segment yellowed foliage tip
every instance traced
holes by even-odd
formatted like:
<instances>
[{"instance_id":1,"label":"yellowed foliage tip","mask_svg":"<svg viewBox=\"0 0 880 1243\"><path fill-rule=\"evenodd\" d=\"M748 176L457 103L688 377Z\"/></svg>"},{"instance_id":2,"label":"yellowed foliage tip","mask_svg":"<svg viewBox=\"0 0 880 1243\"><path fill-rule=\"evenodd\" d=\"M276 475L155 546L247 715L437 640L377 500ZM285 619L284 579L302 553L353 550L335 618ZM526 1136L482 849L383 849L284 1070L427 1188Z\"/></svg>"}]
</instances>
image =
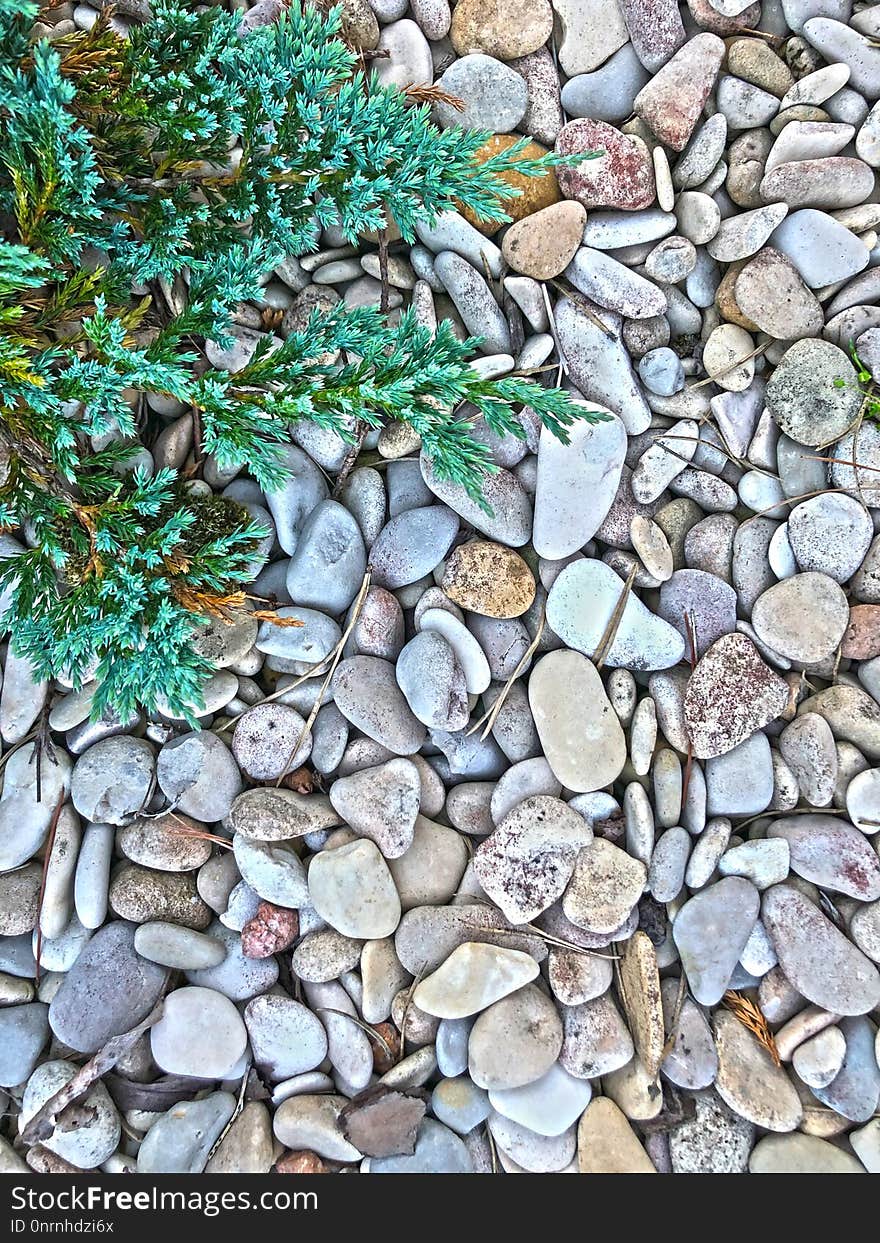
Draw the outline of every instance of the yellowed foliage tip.
<instances>
[{"instance_id":1,"label":"yellowed foliage tip","mask_svg":"<svg viewBox=\"0 0 880 1243\"><path fill-rule=\"evenodd\" d=\"M256 610L251 614L255 619L268 621L281 628L299 628L304 626L306 622L294 617L281 617L273 610Z\"/></svg>"},{"instance_id":2,"label":"yellowed foliage tip","mask_svg":"<svg viewBox=\"0 0 880 1243\"><path fill-rule=\"evenodd\" d=\"M775 1065L779 1067L781 1063L774 1038L763 1014L754 1002L733 990L729 990L723 995L722 1002L755 1037L770 1055Z\"/></svg>"},{"instance_id":3,"label":"yellowed foliage tip","mask_svg":"<svg viewBox=\"0 0 880 1243\"><path fill-rule=\"evenodd\" d=\"M462 112L465 107L464 100L445 91L434 84L408 84L405 89L405 95L416 103L443 104L449 106L458 112Z\"/></svg>"}]
</instances>

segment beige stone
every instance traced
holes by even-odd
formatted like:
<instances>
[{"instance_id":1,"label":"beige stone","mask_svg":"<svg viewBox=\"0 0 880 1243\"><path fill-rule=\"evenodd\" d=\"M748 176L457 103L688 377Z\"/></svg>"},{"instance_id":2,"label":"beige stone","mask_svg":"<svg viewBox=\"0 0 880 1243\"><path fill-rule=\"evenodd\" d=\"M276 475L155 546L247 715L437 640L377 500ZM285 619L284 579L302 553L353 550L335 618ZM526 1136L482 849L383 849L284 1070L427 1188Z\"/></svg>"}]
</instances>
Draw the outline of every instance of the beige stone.
<instances>
[{"instance_id":1,"label":"beige stone","mask_svg":"<svg viewBox=\"0 0 880 1243\"><path fill-rule=\"evenodd\" d=\"M572 650L557 650L547 654L534 666L529 682L529 701L544 752L556 778L569 789L582 793L603 789L618 777L626 761L626 742L621 725L612 708L597 670L586 656Z\"/></svg>"},{"instance_id":2,"label":"beige stone","mask_svg":"<svg viewBox=\"0 0 880 1243\"><path fill-rule=\"evenodd\" d=\"M464 609L494 618L513 618L525 613L534 600L536 585L530 569L522 557L511 549L495 542L478 540L459 546L448 558L441 587L450 599Z\"/></svg>"},{"instance_id":3,"label":"beige stone","mask_svg":"<svg viewBox=\"0 0 880 1243\"><path fill-rule=\"evenodd\" d=\"M715 1087L725 1103L739 1115L770 1131L779 1132L793 1132L803 1118L803 1110L796 1090L785 1070L775 1064L769 1052L747 1028L730 1012L721 1010L715 1014L715 1033L719 1064Z\"/></svg>"},{"instance_id":4,"label":"beige stone","mask_svg":"<svg viewBox=\"0 0 880 1243\"><path fill-rule=\"evenodd\" d=\"M205 1174L268 1174L273 1161L274 1147L270 1117L265 1105L257 1100L246 1104L240 1115L235 1119L205 1168Z\"/></svg>"},{"instance_id":5,"label":"beige stone","mask_svg":"<svg viewBox=\"0 0 880 1243\"><path fill-rule=\"evenodd\" d=\"M562 901L563 910L567 918L579 927L598 934L611 934L625 921L643 892L647 873L645 865L605 839L596 837L591 844L580 851L573 875Z\"/></svg>"},{"instance_id":6,"label":"beige stone","mask_svg":"<svg viewBox=\"0 0 880 1243\"><path fill-rule=\"evenodd\" d=\"M560 274L571 260L581 243L587 214L581 203L566 201L553 204L513 224L506 233L502 245L502 254L509 265L516 271L539 280L547 280Z\"/></svg>"},{"instance_id":7,"label":"beige stone","mask_svg":"<svg viewBox=\"0 0 880 1243\"><path fill-rule=\"evenodd\" d=\"M453 12L450 34L451 41L459 56L479 51L506 61L534 52L546 42L552 32L553 16L549 0L460 0Z\"/></svg>"},{"instance_id":8,"label":"beige stone","mask_svg":"<svg viewBox=\"0 0 880 1243\"><path fill-rule=\"evenodd\" d=\"M428 1014L447 1019L464 1018L479 1012L533 980L539 972L538 964L531 956L520 951L478 942L468 942L456 948L438 969L419 983L413 995L413 1002Z\"/></svg>"},{"instance_id":9,"label":"beige stone","mask_svg":"<svg viewBox=\"0 0 880 1243\"><path fill-rule=\"evenodd\" d=\"M581 1174L633 1173L657 1173L654 1166L620 1108L606 1096L592 1100L580 1120L578 1131L578 1161Z\"/></svg>"}]
</instances>

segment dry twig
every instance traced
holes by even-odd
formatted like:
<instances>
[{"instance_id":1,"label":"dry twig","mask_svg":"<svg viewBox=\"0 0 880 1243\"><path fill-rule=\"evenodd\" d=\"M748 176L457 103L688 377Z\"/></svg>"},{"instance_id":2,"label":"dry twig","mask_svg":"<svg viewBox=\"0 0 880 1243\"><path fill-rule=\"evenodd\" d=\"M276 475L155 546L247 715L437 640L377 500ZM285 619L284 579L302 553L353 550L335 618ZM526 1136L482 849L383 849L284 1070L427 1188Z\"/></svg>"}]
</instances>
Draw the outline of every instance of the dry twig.
<instances>
[{"instance_id":1,"label":"dry twig","mask_svg":"<svg viewBox=\"0 0 880 1243\"><path fill-rule=\"evenodd\" d=\"M534 637L515 668L505 683L503 687L491 709L486 712L466 731L466 736L473 734L480 726L486 724L481 737L481 741L485 741L491 731L510 692L514 683L521 675L538 646L542 635L546 620L546 614L543 608Z\"/></svg>"},{"instance_id":2,"label":"dry twig","mask_svg":"<svg viewBox=\"0 0 880 1243\"><path fill-rule=\"evenodd\" d=\"M38 896L36 922L36 935L35 958L36 962L35 975L35 983L39 986L41 966L42 936L41 918L50 861L54 844L58 823L65 799L65 789L61 790L51 817L44 852L40 887Z\"/></svg>"},{"instance_id":3,"label":"dry twig","mask_svg":"<svg viewBox=\"0 0 880 1243\"><path fill-rule=\"evenodd\" d=\"M597 670L601 669L612 646L622 619L626 604L632 589L638 566L633 564L622 589L621 593L592 658Z\"/></svg>"},{"instance_id":4,"label":"dry twig","mask_svg":"<svg viewBox=\"0 0 880 1243\"><path fill-rule=\"evenodd\" d=\"M93 1085L115 1066L121 1057L130 1051L142 1034L153 1026L161 1016L164 1003L160 1002L145 1019L129 1031L113 1037L79 1069L71 1080L49 1098L26 1124L21 1133L22 1142L27 1145L38 1144L51 1136L64 1110L85 1095Z\"/></svg>"},{"instance_id":5,"label":"dry twig","mask_svg":"<svg viewBox=\"0 0 880 1243\"><path fill-rule=\"evenodd\" d=\"M345 646L362 610L371 582L371 571L367 569L357 596L354 602L350 619L333 652L326 660L330 660L330 666L322 683L309 716L306 720L275 784L277 788L285 778L298 751L308 737L321 706L328 687L342 656Z\"/></svg>"}]
</instances>

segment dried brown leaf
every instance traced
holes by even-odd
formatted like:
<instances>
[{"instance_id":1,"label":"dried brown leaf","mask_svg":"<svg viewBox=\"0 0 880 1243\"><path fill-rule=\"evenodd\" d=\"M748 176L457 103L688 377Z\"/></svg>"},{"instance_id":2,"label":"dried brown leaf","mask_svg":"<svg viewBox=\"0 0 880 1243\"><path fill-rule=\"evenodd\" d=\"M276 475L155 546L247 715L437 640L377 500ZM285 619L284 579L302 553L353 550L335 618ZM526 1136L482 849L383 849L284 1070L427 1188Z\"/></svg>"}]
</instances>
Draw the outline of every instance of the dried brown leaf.
<instances>
[{"instance_id":1,"label":"dried brown leaf","mask_svg":"<svg viewBox=\"0 0 880 1243\"><path fill-rule=\"evenodd\" d=\"M728 990L723 995L722 1002L747 1029L751 1032L770 1055L775 1065L779 1067L781 1063L774 1039L764 1015L752 1000L732 990Z\"/></svg>"}]
</instances>

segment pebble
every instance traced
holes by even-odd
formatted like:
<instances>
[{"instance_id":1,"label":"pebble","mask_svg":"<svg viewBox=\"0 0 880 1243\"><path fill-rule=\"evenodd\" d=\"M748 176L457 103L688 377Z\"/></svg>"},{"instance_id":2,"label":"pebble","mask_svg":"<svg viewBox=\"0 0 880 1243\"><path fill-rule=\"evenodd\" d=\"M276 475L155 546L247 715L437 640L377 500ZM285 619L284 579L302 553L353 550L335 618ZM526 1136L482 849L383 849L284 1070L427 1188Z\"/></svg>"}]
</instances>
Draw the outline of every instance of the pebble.
<instances>
[{"instance_id":1,"label":"pebble","mask_svg":"<svg viewBox=\"0 0 880 1243\"><path fill-rule=\"evenodd\" d=\"M59 1040L79 1052L92 1054L113 1037L131 1029L151 1011L165 989L166 971L141 957L134 949L134 925L121 921L114 921L105 925L95 933L66 974L52 1000L49 1011L49 1021L52 1031Z\"/></svg>"},{"instance_id":2,"label":"pebble","mask_svg":"<svg viewBox=\"0 0 880 1243\"><path fill-rule=\"evenodd\" d=\"M592 656L598 646L623 593L624 583L610 567L598 561L586 558L569 564L559 575L549 593L547 603L547 619L554 632L571 647ZM651 671L676 665L684 654L684 639L669 623L649 611L636 595L631 593L627 596L622 615L611 645L604 657L607 666Z\"/></svg>"},{"instance_id":3,"label":"pebble","mask_svg":"<svg viewBox=\"0 0 880 1243\"><path fill-rule=\"evenodd\" d=\"M303 527L309 515L327 495L328 490L322 473L310 457L296 445L288 445L283 452L282 464L286 475L285 481L279 489L266 492L266 501L273 518L277 538L284 552L290 555L294 553Z\"/></svg>"},{"instance_id":4,"label":"pebble","mask_svg":"<svg viewBox=\"0 0 880 1243\"><path fill-rule=\"evenodd\" d=\"M293 1151L309 1151L329 1160L349 1162L359 1160L362 1154L343 1137L338 1118L347 1102L345 1096L333 1095L312 1095L307 1093L288 1098L278 1107L273 1120L273 1129L277 1140Z\"/></svg>"},{"instance_id":5,"label":"pebble","mask_svg":"<svg viewBox=\"0 0 880 1243\"><path fill-rule=\"evenodd\" d=\"M114 841L114 832L111 825L89 825L83 834L76 865L74 880L74 903L77 916L85 927L92 929L100 927L106 917L110 870Z\"/></svg>"},{"instance_id":6,"label":"pebble","mask_svg":"<svg viewBox=\"0 0 880 1243\"><path fill-rule=\"evenodd\" d=\"M259 897L279 906L296 908L306 905L308 899L305 872L297 854L287 843L252 841L238 834L233 839L234 858L241 875Z\"/></svg>"},{"instance_id":7,"label":"pebble","mask_svg":"<svg viewBox=\"0 0 880 1243\"><path fill-rule=\"evenodd\" d=\"M198 1100L180 1102L156 1121L141 1144L137 1159L137 1172L149 1174L197 1174L204 1170L210 1153L235 1111L236 1099L231 1093L218 1091Z\"/></svg>"},{"instance_id":8,"label":"pebble","mask_svg":"<svg viewBox=\"0 0 880 1243\"><path fill-rule=\"evenodd\" d=\"M79 1169L91 1170L103 1164L115 1152L121 1136L121 1127L118 1113L104 1084L98 1080L81 1099L82 1117L77 1126L55 1125L49 1136L41 1140L42 1146ZM77 1070L68 1061L52 1060L43 1063L30 1075L21 1100L20 1124L23 1128L45 1103L72 1080Z\"/></svg>"},{"instance_id":9,"label":"pebble","mask_svg":"<svg viewBox=\"0 0 880 1243\"><path fill-rule=\"evenodd\" d=\"M603 934L614 932L630 914L643 890L647 876L647 869L644 863L602 838L596 838L577 855L571 880L562 899L562 907L567 918L577 926L591 932Z\"/></svg>"},{"instance_id":10,"label":"pebble","mask_svg":"<svg viewBox=\"0 0 880 1243\"><path fill-rule=\"evenodd\" d=\"M137 926L134 938L134 948L140 956L160 965L179 970L195 970L217 966L225 957L225 948L220 942L193 929L162 921L150 921Z\"/></svg>"},{"instance_id":11,"label":"pebble","mask_svg":"<svg viewBox=\"0 0 880 1243\"><path fill-rule=\"evenodd\" d=\"M398 755L411 755L418 751L425 739L425 727L414 716L396 682L394 667L390 662L372 656L357 656L341 661L335 672L331 686L336 706L345 718L366 735Z\"/></svg>"},{"instance_id":12,"label":"pebble","mask_svg":"<svg viewBox=\"0 0 880 1243\"><path fill-rule=\"evenodd\" d=\"M480 1013L471 1030L468 1042L468 1065L471 1078L476 1085L489 1090L521 1087L541 1078L557 1060L563 1041L563 1026L555 1006L534 984L528 984L510 996L498 1000Z\"/></svg>"},{"instance_id":13,"label":"pebble","mask_svg":"<svg viewBox=\"0 0 880 1243\"><path fill-rule=\"evenodd\" d=\"M478 53L465 55L451 65L438 79L437 87L461 101L464 107L454 107L441 101L434 106L434 117L442 128L458 126L464 129L489 130L498 133L506 133L517 128L525 113L528 100L528 89L525 81L517 72L492 56Z\"/></svg>"},{"instance_id":14,"label":"pebble","mask_svg":"<svg viewBox=\"0 0 880 1243\"><path fill-rule=\"evenodd\" d=\"M322 1063L327 1054L327 1035L319 1018L300 1002L287 997L266 995L251 1000L244 1009L244 1022L255 1062L265 1076L272 1082L287 1079L313 1069Z\"/></svg>"},{"instance_id":15,"label":"pebble","mask_svg":"<svg viewBox=\"0 0 880 1243\"><path fill-rule=\"evenodd\" d=\"M617 1105L608 1097L597 1097L588 1106L581 1117L578 1127L578 1168L581 1173L606 1174L622 1173L637 1174L657 1173L656 1169L626 1117Z\"/></svg>"},{"instance_id":16,"label":"pebble","mask_svg":"<svg viewBox=\"0 0 880 1243\"><path fill-rule=\"evenodd\" d=\"M144 807L152 790L156 772L155 752L147 741L126 736L103 738L89 748L76 762L71 777L71 798L77 811L87 820L121 825Z\"/></svg>"},{"instance_id":17,"label":"pebble","mask_svg":"<svg viewBox=\"0 0 880 1243\"><path fill-rule=\"evenodd\" d=\"M248 1036L243 1022L232 1002L220 993L208 988L186 987L173 991L166 1000L161 1018L150 1030L150 1046L153 1057L160 1068L169 1073L216 1080L224 1079L235 1066L246 1048Z\"/></svg>"},{"instance_id":18,"label":"pebble","mask_svg":"<svg viewBox=\"0 0 880 1243\"><path fill-rule=\"evenodd\" d=\"M6 1087L12 1087L25 1082L35 1069L41 1052L49 1037L48 1007L40 1001L0 1009L0 1084Z\"/></svg>"},{"instance_id":19,"label":"pebble","mask_svg":"<svg viewBox=\"0 0 880 1243\"><path fill-rule=\"evenodd\" d=\"M792 551L801 570L824 573L842 585L849 580L861 564L873 538L873 525L865 508L854 497L831 493L805 500L792 510L788 522L788 537Z\"/></svg>"},{"instance_id":20,"label":"pebble","mask_svg":"<svg viewBox=\"0 0 880 1243\"><path fill-rule=\"evenodd\" d=\"M523 56L535 51L545 43L552 30L552 11L548 0L537 0L536 4L528 0L461 0L453 12L450 35L453 46L460 56L477 50L507 60Z\"/></svg>"},{"instance_id":21,"label":"pebble","mask_svg":"<svg viewBox=\"0 0 880 1243\"><path fill-rule=\"evenodd\" d=\"M758 253L771 236L775 237L788 212L786 203L774 203L729 217L723 221L716 235L707 245L708 253L716 260L729 263L748 258ZM785 251L785 246L778 246L781 250Z\"/></svg>"},{"instance_id":22,"label":"pebble","mask_svg":"<svg viewBox=\"0 0 880 1243\"><path fill-rule=\"evenodd\" d=\"M706 794L706 809L711 816L750 816L766 809L771 801L774 789L774 775L772 754L766 734L757 731L732 750L721 755L707 760L705 770Z\"/></svg>"},{"instance_id":23,"label":"pebble","mask_svg":"<svg viewBox=\"0 0 880 1243\"><path fill-rule=\"evenodd\" d=\"M464 673L456 658L454 651L443 637L435 631L422 630L403 648L396 665L397 682L416 718L432 728L454 731L461 729L467 724L469 717L468 696Z\"/></svg>"},{"instance_id":24,"label":"pebble","mask_svg":"<svg viewBox=\"0 0 880 1243\"><path fill-rule=\"evenodd\" d=\"M824 319L820 303L804 282L793 263L784 255L768 245L748 261L736 277L734 287L737 305L745 316L763 331L780 340L796 340L815 337L822 331Z\"/></svg>"},{"instance_id":25,"label":"pebble","mask_svg":"<svg viewBox=\"0 0 880 1243\"><path fill-rule=\"evenodd\" d=\"M586 10L574 0L553 0L553 7L560 20L563 32L563 39L559 51L560 63L565 73L570 77L579 73L588 72L598 66L614 52L627 42L628 34L619 6L602 0L591 10Z\"/></svg>"},{"instance_id":26,"label":"pebble","mask_svg":"<svg viewBox=\"0 0 880 1243\"><path fill-rule=\"evenodd\" d=\"M474 871L485 893L494 901L513 924L530 923L561 896L571 878L580 850L592 842L592 830L582 818L558 798L540 794L520 802L500 822L495 830L477 849L474 856Z\"/></svg>"},{"instance_id":27,"label":"pebble","mask_svg":"<svg viewBox=\"0 0 880 1243\"><path fill-rule=\"evenodd\" d=\"M880 861L862 833L839 818L817 813L774 821L768 828L768 836L785 840L789 844L792 871L823 888L866 902L880 898Z\"/></svg>"},{"instance_id":28,"label":"pebble","mask_svg":"<svg viewBox=\"0 0 880 1243\"><path fill-rule=\"evenodd\" d=\"M827 1086L813 1089L814 1094L826 1106L851 1121L864 1122L873 1117L880 1099L880 1071L876 1058L876 1032L872 1023L865 1017L844 1017L839 1025L845 1039L846 1050L841 1070Z\"/></svg>"},{"instance_id":29,"label":"pebble","mask_svg":"<svg viewBox=\"0 0 880 1243\"><path fill-rule=\"evenodd\" d=\"M779 716L787 706L789 691L787 683L764 662L755 646L744 634L727 634L718 639L699 661L689 681L684 702L684 712L696 757L705 758L725 754Z\"/></svg>"},{"instance_id":30,"label":"pebble","mask_svg":"<svg viewBox=\"0 0 880 1243\"><path fill-rule=\"evenodd\" d=\"M825 1140L814 1135L802 1134L764 1136L756 1145L749 1159L749 1173L756 1174L840 1174L865 1172L857 1160L848 1153Z\"/></svg>"},{"instance_id":31,"label":"pebble","mask_svg":"<svg viewBox=\"0 0 880 1243\"><path fill-rule=\"evenodd\" d=\"M576 1006L563 1007L564 1039L560 1059L561 1066L576 1078L587 1079L608 1074L628 1064L635 1053L632 1038L610 994L610 993Z\"/></svg>"},{"instance_id":32,"label":"pebble","mask_svg":"<svg viewBox=\"0 0 880 1243\"><path fill-rule=\"evenodd\" d=\"M140 818L119 829L116 834L116 845L119 851L134 863L158 870L172 872L184 872L200 868L211 856L211 844L196 837L189 837L174 830L182 828L197 832L205 827L190 818L178 817L176 813L152 819Z\"/></svg>"},{"instance_id":33,"label":"pebble","mask_svg":"<svg viewBox=\"0 0 880 1243\"><path fill-rule=\"evenodd\" d=\"M587 215L581 203L572 201L552 204L515 222L506 233L502 245L502 252L506 261L514 270L537 280L548 280L559 275L569 264L580 244Z\"/></svg>"},{"instance_id":34,"label":"pebble","mask_svg":"<svg viewBox=\"0 0 880 1243\"><path fill-rule=\"evenodd\" d=\"M267 1174L274 1158L270 1114L262 1102L252 1101L246 1104L239 1115L233 1121L206 1164L205 1173L212 1174L242 1173Z\"/></svg>"},{"instance_id":35,"label":"pebble","mask_svg":"<svg viewBox=\"0 0 880 1243\"><path fill-rule=\"evenodd\" d=\"M184 814L205 822L219 821L229 813L233 800L242 788L241 775L229 750L216 735L205 732L191 732L182 735L165 744L159 754L156 771L159 786L168 799Z\"/></svg>"},{"instance_id":36,"label":"pebble","mask_svg":"<svg viewBox=\"0 0 880 1243\"><path fill-rule=\"evenodd\" d=\"M330 800L338 815L358 833L374 841L386 859L401 857L412 843L414 828L419 811L421 788L420 772L411 761L401 758L390 760L382 765L336 779L330 788Z\"/></svg>"},{"instance_id":37,"label":"pebble","mask_svg":"<svg viewBox=\"0 0 880 1243\"><path fill-rule=\"evenodd\" d=\"M803 1109L796 1090L783 1069L775 1064L769 1052L748 1029L730 1012L722 1010L715 1015L715 1036L719 1062L715 1086L721 1098L739 1116L767 1130L784 1133L794 1131L803 1118Z\"/></svg>"},{"instance_id":38,"label":"pebble","mask_svg":"<svg viewBox=\"0 0 880 1243\"><path fill-rule=\"evenodd\" d=\"M843 225L826 213L812 208L804 208L793 212L773 229L770 239L772 245L791 260L808 286L816 289L854 276L868 266L870 255L863 243Z\"/></svg>"},{"instance_id":39,"label":"pebble","mask_svg":"<svg viewBox=\"0 0 880 1243\"><path fill-rule=\"evenodd\" d=\"M464 609L484 616L504 619L518 617L527 611L535 597L535 580L526 562L510 548L489 541L475 540L458 547L446 561L441 585L448 598Z\"/></svg>"},{"instance_id":40,"label":"pebble","mask_svg":"<svg viewBox=\"0 0 880 1243\"><path fill-rule=\"evenodd\" d=\"M773 886L763 896L761 916L786 977L801 994L816 1005L837 1014L852 1015L865 1013L876 1005L880 994L880 974L871 962L805 897L789 884Z\"/></svg>"},{"instance_id":41,"label":"pebble","mask_svg":"<svg viewBox=\"0 0 880 1243\"><path fill-rule=\"evenodd\" d=\"M381 530L370 551L369 563L374 584L393 590L417 582L433 569L446 555L458 531L459 524L457 516L446 506L430 505L409 510L392 518Z\"/></svg>"},{"instance_id":42,"label":"pebble","mask_svg":"<svg viewBox=\"0 0 880 1243\"><path fill-rule=\"evenodd\" d=\"M111 881L108 898L111 911L120 918L137 924L157 920L201 930L211 922L211 910L197 894L195 880L191 873L172 873L155 871L132 864L126 864L117 871Z\"/></svg>"},{"instance_id":43,"label":"pebble","mask_svg":"<svg viewBox=\"0 0 880 1243\"><path fill-rule=\"evenodd\" d=\"M592 1089L588 1081L575 1078L556 1063L545 1075L532 1083L516 1088L490 1090L489 1100L495 1112L538 1135L551 1137L561 1135L576 1122L591 1099Z\"/></svg>"},{"instance_id":44,"label":"pebble","mask_svg":"<svg viewBox=\"0 0 880 1243\"><path fill-rule=\"evenodd\" d=\"M757 636L769 649L788 659L813 664L830 655L838 646L847 628L849 616L845 595L835 581L825 574L811 571L798 574L772 586L762 593L754 604L752 620Z\"/></svg>"},{"instance_id":45,"label":"pebble","mask_svg":"<svg viewBox=\"0 0 880 1243\"><path fill-rule=\"evenodd\" d=\"M736 875L721 879L697 893L686 902L674 920L672 932L693 997L702 1005L715 1005L727 989L731 976L758 917L760 901L756 888L748 881Z\"/></svg>"},{"instance_id":46,"label":"pebble","mask_svg":"<svg viewBox=\"0 0 880 1243\"><path fill-rule=\"evenodd\" d=\"M435 1088L431 1100L432 1108L435 1114L455 1131L463 1136L467 1147L468 1137L480 1123L485 1120L491 1110L486 1094L472 1085L468 1079L462 1078L442 1080Z\"/></svg>"},{"instance_id":47,"label":"pebble","mask_svg":"<svg viewBox=\"0 0 880 1243\"><path fill-rule=\"evenodd\" d=\"M468 495L462 485L438 477L424 453L420 460L422 474L431 491L487 538L513 548L520 547L529 542L531 532L532 510L529 496L516 476L503 469L484 474L481 481L483 497L491 509L491 515Z\"/></svg>"},{"instance_id":48,"label":"pebble","mask_svg":"<svg viewBox=\"0 0 880 1243\"><path fill-rule=\"evenodd\" d=\"M280 621L287 621L288 625L279 625L272 621L261 622L256 642L257 651L288 661L296 661L314 664L321 662L335 647L341 635L340 627L326 614L310 609L295 607L283 607L276 612Z\"/></svg>"},{"instance_id":49,"label":"pebble","mask_svg":"<svg viewBox=\"0 0 880 1243\"><path fill-rule=\"evenodd\" d=\"M435 257L434 269L460 314L469 332L482 337L481 350L486 353L509 353L512 345L506 320L483 277L468 261L452 251L443 251Z\"/></svg>"},{"instance_id":50,"label":"pebble","mask_svg":"<svg viewBox=\"0 0 880 1243\"><path fill-rule=\"evenodd\" d=\"M234 799L229 815L230 826L236 834L253 841L267 842L293 839L337 825L340 818L326 796L301 794L285 788L256 787L244 791Z\"/></svg>"},{"instance_id":51,"label":"pebble","mask_svg":"<svg viewBox=\"0 0 880 1243\"><path fill-rule=\"evenodd\" d=\"M713 1089L693 1093L695 1115L677 1125L670 1133L670 1156L673 1173L744 1173L748 1166L749 1153L755 1142L755 1126L735 1113Z\"/></svg>"},{"instance_id":52,"label":"pebble","mask_svg":"<svg viewBox=\"0 0 880 1243\"><path fill-rule=\"evenodd\" d=\"M309 870L309 894L312 904L324 920L344 935L362 939L379 938L391 935L398 925L401 908L397 890L387 866L375 844L367 840L360 840L316 855Z\"/></svg>"},{"instance_id":53,"label":"pebble","mask_svg":"<svg viewBox=\"0 0 880 1243\"><path fill-rule=\"evenodd\" d=\"M532 672L529 682L529 704L547 761L558 780L570 789L583 793L604 788L620 774L626 759L626 746L623 732L604 691L601 680L592 663L579 653L560 651L543 656ZM590 704L589 718L585 719L583 709Z\"/></svg>"},{"instance_id":54,"label":"pebble","mask_svg":"<svg viewBox=\"0 0 880 1243\"><path fill-rule=\"evenodd\" d=\"M474 1172L472 1159L462 1140L447 1127L432 1119L426 1118L419 1129L413 1154L370 1159L368 1172L374 1174L465 1174Z\"/></svg>"},{"instance_id":55,"label":"pebble","mask_svg":"<svg viewBox=\"0 0 880 1243\"><path fill-rule=\"evenodd\" d=\"M287 570L287 589L294 604L323 609L330 613L339 613L350 605L360 587L366 565L366 553L360 529L354 516L338 502L327 500L320 502L309 515L301 531Z\"/></svg>"},{"instance_id":56,"label":"pebble","mask_svg":"<svg viewBox=\"0 0 880 1243\"><path fill-rule=\"evenodd\" d=\"M634 211L650 207L656 196L653 166L648 148L640 138L626 135L606 122L582 118L568 122L560 132L555 145L557 153L564 155L603 152L600 158L589 158L576 165L560 165L557 174L563 195L578 202L585 208L611 208Z\"/></svg>"},{"instance_id":57,"label":"pebble","mask_svg":"<svg viewBox=\"0 0 880 1243\"><path fill-rule=\"evenodd\" d=\"M686 147L715 81L724 53L724 45L716 35L702 32L689 40L659 71L635 99L634 110L661 142L678 152Z\"/></svg>"},{"instance_id":58,"label":"pebble","mask_svg":"<svg viewBox=\"0 0 880 1243\"><path fill-rule=\"evenodd\" d=\"M451 648L463 673L468 694L482 694L491 683L491 673L487 659L479 643L460 619L444 608L425 609L420 618L420 630L436 633L443 637Z\"/></svg>"},{"instance_id":59,"label":"pebble","mask_svg":"<svg viewBox=\"0 0 880 1243\"><path fill-rule=\"evenodd\" d=\"M482 1012L495 1002L513 993L534 979L539 971L538 963L529 955L519 951L475 942L458 946L446 961L433 973L420 981L413 994L413 1003L427 1013L445 1019L461 1019Z\"/></svg>"},{"instance_id":60,"label":"pebble","mask_svg":"<svg viewBox=\"0 0 880 1243\"><path fill-rule=\"evenodd\" d=\"M839 1027L829 1027L806 1041L795 1049L792 1058L792 1064L799 1077L811 1088L822 1088L828 1085L840 1071L847 1049L846 1039Z\"/></svg>"},{"instance_id":61,"label":"pebble","mask_svg":"<svg viewBox=\"0 0 880 1243\"><path fill-rule=\"evenodd\" d=\"M28 794L13 794L0 801L0 872L6 873L26 862L41 848L47 836L52 816L52 806L47 803L35 803Z\"/></svg>"},{"instance_id":62,"label":"pebble","mask_svg":"<svg viewBox=\"0 0 880 1243\"><path fill-rule=\"evenodd\" d=\"M815 17L805 22L803 32L807 40L830 60L838 62L849 68L849 85L869 99L876 99L880 93L880 53L864 35L839 21L823 17Z\"/></svg>"},{"instance_id":63,"label":"pebble","mask_svg":"<svg viewBox=\"0 0 880 1243\"><path fill-rule=\"evenodd\" d=\"M634 100L640 89L648 83L649 77L632 44L626 43L595 70L573 76L563 85L561 93L562 106L568 114L576 118L586 117L605 122L618 123L626 120L632 113Z\"/></svg>"}]
</instances>

